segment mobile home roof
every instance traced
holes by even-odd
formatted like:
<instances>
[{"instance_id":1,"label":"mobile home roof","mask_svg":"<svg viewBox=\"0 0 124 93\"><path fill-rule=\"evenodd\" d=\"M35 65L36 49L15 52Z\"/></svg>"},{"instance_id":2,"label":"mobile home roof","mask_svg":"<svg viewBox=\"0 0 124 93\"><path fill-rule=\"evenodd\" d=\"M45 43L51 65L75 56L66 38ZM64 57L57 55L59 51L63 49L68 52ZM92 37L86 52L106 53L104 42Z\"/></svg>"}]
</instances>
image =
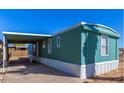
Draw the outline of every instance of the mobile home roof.
<instances>
[{"instance_id":1,"label":"mobile home roof","mask_svg":"<svg viewBox=\"0 0 124 93\"><path fill-rule=\"evenodd\" d=\"M84 22L80 22L80 23L73 26L65 30L61 31L58 32L53 35L57 35L64 32L69 31L78 27L82 26L84 30L91 31L93 32L105 34L119 38L120 37L119 33L118 33L113 29L104 25L98 24L91 24Z\"/></svg>"}]
</instances>

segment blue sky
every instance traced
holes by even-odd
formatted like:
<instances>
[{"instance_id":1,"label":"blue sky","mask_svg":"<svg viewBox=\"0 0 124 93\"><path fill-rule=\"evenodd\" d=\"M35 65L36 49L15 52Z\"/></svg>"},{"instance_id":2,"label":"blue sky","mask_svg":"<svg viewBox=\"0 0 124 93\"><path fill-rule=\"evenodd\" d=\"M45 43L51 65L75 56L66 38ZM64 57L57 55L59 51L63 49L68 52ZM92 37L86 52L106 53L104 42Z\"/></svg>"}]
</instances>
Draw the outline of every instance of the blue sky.
<instances>
[{"instance_id":1,"label":"blue sky","mask_svg":"<svg viewBox=\"0 0 124 93\"><path fill-rule=\"evenodd\" d=\"M123 27L123 10L117 10L111 9L113 10L108 9L106 10L96 9L92 9L86 10L88 9L73 10L75 9L67 10L46 10L39 9L37 10L28 10L24 9L26 10L0 10L0 33L1 32L3 31L17 32L32 33L48 34L52 34L59 31L63 30L80 22L83 21L83 22L92 23L102 24L108 26L112 28L120 33L121 37L119 41L119 47L122 47L122 43ZM2 39L2 37L1 33L0 34L0 39Z\"/></svg>"}]
</instances>

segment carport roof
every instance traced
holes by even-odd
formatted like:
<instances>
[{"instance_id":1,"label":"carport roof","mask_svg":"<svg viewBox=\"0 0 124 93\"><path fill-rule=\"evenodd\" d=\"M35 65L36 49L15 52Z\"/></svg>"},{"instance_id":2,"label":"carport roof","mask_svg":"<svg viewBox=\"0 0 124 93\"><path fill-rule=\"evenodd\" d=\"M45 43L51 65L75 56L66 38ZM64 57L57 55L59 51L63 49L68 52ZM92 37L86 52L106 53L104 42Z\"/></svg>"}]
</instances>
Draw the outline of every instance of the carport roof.
<instances>
[{"instance_id":1,"label":"carport roof","mask_svg":"<svg viewBox=\"0 0 124 93\"><path fill-rule=\"evenodd\" d=\"M51 35L43 34L37 34L25 33L11 32L2 32L2 33L5 37L7 39L8 43L31 43L42 40L43 39L49 37L51 37Z\"/></svg>"}]
</instances>

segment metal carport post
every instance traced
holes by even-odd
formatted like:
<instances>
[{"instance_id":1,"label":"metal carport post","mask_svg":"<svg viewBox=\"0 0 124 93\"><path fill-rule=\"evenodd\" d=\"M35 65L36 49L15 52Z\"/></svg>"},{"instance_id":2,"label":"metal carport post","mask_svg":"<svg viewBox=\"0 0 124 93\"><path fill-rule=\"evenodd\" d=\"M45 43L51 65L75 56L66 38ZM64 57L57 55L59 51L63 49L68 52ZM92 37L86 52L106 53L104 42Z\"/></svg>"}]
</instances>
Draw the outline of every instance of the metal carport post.
<instances>
[{"instance_id":1,"label":"metal carport post","mask_svg":"<svg viewBox=\"0 0 124 93\"><path fill-rule=\"evenodd\" d=\"M8 62L7 58L7 54L8 56L7 51L7 46L8 46L6 37L7 36L3 35L3 74L5 71L5 66L7 66L7 60Z\"/></svg>"}]
</instances>

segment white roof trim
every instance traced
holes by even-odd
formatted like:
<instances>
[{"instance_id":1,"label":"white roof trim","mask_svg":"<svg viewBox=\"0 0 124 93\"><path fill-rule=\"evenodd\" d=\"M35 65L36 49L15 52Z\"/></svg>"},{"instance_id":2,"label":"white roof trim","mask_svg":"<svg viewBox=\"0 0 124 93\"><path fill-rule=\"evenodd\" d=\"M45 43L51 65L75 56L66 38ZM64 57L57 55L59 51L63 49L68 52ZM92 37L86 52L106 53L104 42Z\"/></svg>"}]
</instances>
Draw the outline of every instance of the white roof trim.
<instances>
[{"instance_id":1,"label":"white roof trim","mask_svg":"<svg viewBox=\"0 0 124 93\"><path fill-rule=\"evenodd\" d=\"M85 22L80 22L80 24L85 25L83 24L88 24Z\"/></svg>"},{"instance_id":2,"label":"white roof trim","mask_svg":"<svg viewBox=\"0 0 124 93\"><path fill-rule=\"evenodd\" d=\"M3 31L2 34L7 35L19 35L32 36L42 36L47 37L51 37L51 35L43 34L37 34L25 33L12 32L7 32Z\"/></svg>"},{"instance_id":3,"label":"white roof trim","mask_svg":"<svg viewBox=\"0 0 124 93\"><path fill-rule=\"evenodd\" d=\"M82 25L94 25L106 28L117 34L120 34L113 29L107 26L100 24L92 24L85 22L81 22L77 24L64 30L54 33L53 36L55 36L62 33L69 31Z\"/></svg>"}]
</instances>

